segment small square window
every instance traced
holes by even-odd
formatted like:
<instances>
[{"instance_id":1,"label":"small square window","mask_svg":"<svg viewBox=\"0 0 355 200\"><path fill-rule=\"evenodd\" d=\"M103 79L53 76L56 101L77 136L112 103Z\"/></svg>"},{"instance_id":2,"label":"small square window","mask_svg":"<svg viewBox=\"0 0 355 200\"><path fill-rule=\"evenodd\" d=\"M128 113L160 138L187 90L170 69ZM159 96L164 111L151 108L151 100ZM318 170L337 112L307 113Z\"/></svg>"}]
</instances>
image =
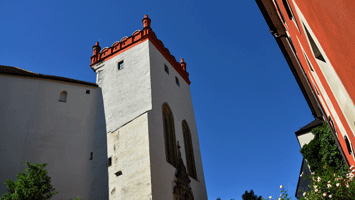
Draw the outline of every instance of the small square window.
<instances>
[{"instance_id":1,"label":"small square window","mask_svg":"<svg viewBox=\"0 0 355 200\"><path fill-rule=\"evenodd\" d=\"M169 74L169 70L168 66L164 64L164 68L166 73Z\"/></svg>"},{"instance_id":2,"label":"small square window","mask_svg":"<svg viewBox=\"0 0 355 200\"><path fill-rule=\"evenodd\" d=\"M122 171L117 171L115 174L117 177L121 175L122 175Z\"/></svg>"},{"instance_id":3,"label":"small square window","mask_svg":"<svg viewBox=\"0 0 355 200\"><path fill-rule=\"evenodd\" d=\"M179 79L176 77L175 76L176 83L179 87L180 86L179 83Z\"/></svg>"},{"instance_id":4,"label":"small square window","mask_svg":"<svg viewBox=\"0 0 355 200\"><path fill-rule=\"evenodd\" d=\"M123 59L122 61L118 62L118 70L123 69L124 63Z\"/></svg>"},{"instance_id":5,"label":"small square window","mask_svg":"<svg viewBox=\"0 0 355 200\"><path fill-rule=\"evenodd\" d=\"M86 90L86 94L90 94L90 90Z\"/></svg>"}]
</instances>

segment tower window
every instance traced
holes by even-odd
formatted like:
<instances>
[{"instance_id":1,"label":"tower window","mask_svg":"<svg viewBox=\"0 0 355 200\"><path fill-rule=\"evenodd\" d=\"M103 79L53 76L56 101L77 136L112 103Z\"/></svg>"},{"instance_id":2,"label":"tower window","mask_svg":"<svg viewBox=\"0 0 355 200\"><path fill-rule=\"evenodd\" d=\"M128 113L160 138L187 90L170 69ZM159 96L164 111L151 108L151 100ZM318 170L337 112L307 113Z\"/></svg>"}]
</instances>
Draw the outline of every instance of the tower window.
<instances>
[{"instance_id":1,"label":"tower window","mask_svg":"<svg viewBox=\"0 0 355 200\"><path fill-rule=\"evenodd\" d=\"M191 133L188 125L186 121L185 120L182 122L183 134L184 141L186 160L187 164L187 168L188 174L189 175L195 179L197 179L197 175L196 170L194 157L193 146L192 142Z\"/></svg>"},{"instance_id":2,"label":"tower window","mask_svg":"<svg viewBox=\"0 0 355 200\"><path fill-rule=\"evenodd\" d=\"M176 141L175 134L174 121L173 114L168 104L164 103L162 107L163 115L163 122L164 136L165 144L166 158L167 162L171 164L176 167L177 165L177 160Z\"/></svg>"},{"instance_id":3,"label":"tower window","mask_svg":"<svg viewBox=\"0 0 355 200\"><path fill-rule=\"evenodd\" d=\"M175 76L176 83L179 87L180 86L179 83L179 79L176 77Z\"/></svg>"},{"instance_id":4,"label":"tower window","mask_svg":"<svg viewBox=\"0 0 355 200\"><path fill-rule=\"evenodd\" d=\"M117 177L121 175L122 175L122 171L119 171L114 174L117 176Z\"/></svg>"},{"instance_id":5,"label":"tower window","mask_svg":"<svg viewBox=\"0 0 355 200\"><path fill-rule=\"evenodd\" d=\"M122 61L118 62L118 70L119 70L123 69L124 63L123 59Z\"/></svg>"},{"instance_id":6,"label":"tower window","mask_svg":"<svg viewBox=\"0 0 355 200\"><path fill-rule=\"evenodd\" d=\"M166 73L169 74L169 70L168 66L164 64L164 68Z\"/></svg>"},{"instance_id":7,"label":"tower window","mask_svg":"<svg viewBox=\"0 0 355 200\"><path fill-rule=\"evenodd\" d=\"M108 158L108 166L109 168L112 164L112 157Z\"/></svg>"},{"instance_id":8,"label":"tower window","mask_svg":"<svg viewBox=\"0 0 355 200\"><path fill-rule=\"evenodd\" d=\"M86 94L90 94L90 90L86 90Z\"/></svg>"},{"instance_id":9,"label":"tower window","mask_svg":"<svg viewBox=\"0 0 355 200\"><path fill-rule=\"evenodd\" d=\"M90 155L90 159L88 160L93 160L93 152L91 152Z\"/></svg>"},{"instance_id":10,"label":"tower window","mask_svg":"<svg viewBox=\"0 0 355 200\"><path fill-rule=\"evenodd\" d=\"M60 98L59 101L62 102L66 102L67 98L67 92L66 91L62 91L60 94Z\"/></svg>"}]
</instances>

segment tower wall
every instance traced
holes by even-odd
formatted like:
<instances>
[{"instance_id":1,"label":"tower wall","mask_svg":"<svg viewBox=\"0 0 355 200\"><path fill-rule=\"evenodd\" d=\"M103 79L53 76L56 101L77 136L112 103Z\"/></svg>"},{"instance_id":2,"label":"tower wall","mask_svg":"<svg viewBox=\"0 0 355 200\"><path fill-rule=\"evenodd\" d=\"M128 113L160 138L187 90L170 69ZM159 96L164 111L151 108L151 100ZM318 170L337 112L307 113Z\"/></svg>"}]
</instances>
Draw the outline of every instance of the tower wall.
<instances>
[{"instance_id":1,"label":"tower wall","mask_svg":"<svg viewBox=\"0 0 355 200\"><path fill-rule=\"evenodd\" d=\"M97 84L102 87L107 127L107 144L108 158L112 158L112 166L108 168L109 178L109 193L110 199L151 199L151 182L148 129L148 116L147 112L152 109L149 58L149 50L148 41L145 41L121 53L102 63L97 65ZM123 61L123 68L118 71L118 63ZM123 174L115 174L120 172Z\"/></svg>"},{"instance_id":2,"label":"tower wall","mask_svg":"<svg viewBox=\"0 0 355 200\"><path fill-rule=\"evenodd\" d=\"M175 127L176 141L179 141L181 148L181 152L184 163L186 166L186 160L182 125L182 121L186 120L190 128L193 146L197 176L197 180L190 177L191 182L190 184L195 199L207 199L207 195L203 171L198 137L190 91L190 86L179 74L153 44L149 40L149 51L150 61L153 109L148 113L149 123L149 129L151 164L153 199L158 200L173 199L173 188L175 184L174 181L176 169L166 161L162 112L162 105L166 102L170 107L173 113L174 123ZM165 72L164 65L167 65L169 69L169 74ZM176 84L175 77L179 79L179 86Z\"/></svg>"}]
</instances>

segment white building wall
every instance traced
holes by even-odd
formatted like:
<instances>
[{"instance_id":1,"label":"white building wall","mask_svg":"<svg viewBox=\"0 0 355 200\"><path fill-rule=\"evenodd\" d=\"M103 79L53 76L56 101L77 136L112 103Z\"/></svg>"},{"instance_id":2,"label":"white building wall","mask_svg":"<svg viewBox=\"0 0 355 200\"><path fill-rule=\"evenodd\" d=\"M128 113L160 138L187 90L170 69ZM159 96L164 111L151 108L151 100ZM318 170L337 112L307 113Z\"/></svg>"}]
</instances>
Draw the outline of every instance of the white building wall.
<instances>
[{"instance_id":1,"label":"white building wall","mask_svg":"<svg viewBox=\"0 0 355 200\"><path fill-rule=\"evenodd\" d=\"M145 112L151 109L151 91L148 48L148 41L146 41L126 51L103 63L96 72L97 74L97 84L102 88L104 103L107 128L108 132L113 131ZM124 61L124 69L118 70L117 66L119 61Z\"/></svg>"},{"instance_id":2,"label":"white building wall","mask_svg":"<svg viewBox=\"0 0 355 200\"><path fill-rule=\"evenodd\" d=\"M0 182L3 183L8 177L15 181L15 176L26 168L23 162L38 163L48 163L46 168L52 184L59 193L52 200L73 199L78 196L85 199L107 199L108 194L107 189L107 161L105 125L100 88L52 80L0 74L0 119L1 123L0 130ZM67 102L59 102L59 96L62 91L67 91ZM0 184L0 195L7 192L5 185ZM93 159L89 161L91 152L93 152ZM90 90L90 94L86 94L86 90Z\"/></svg>"},{"instance_id":3,"label":"white building wall","mask_svg":"<svg viewBox=\"0 0 355 200\"><path fill-rule=\"evenodd\" d=\"M92 67L96 70L97 76L97 84L102 88L104 103L107 128L107 139L108 157L112 159L112 166L109 167L109 191L110 199L152 199L149 147L148 120L147 112L152 109L151 96L151 91L148 40L138 45L119 54L107 61ZM124 61L123 69L118 70L118 63ZM115 175L117 171L122 171L122 175Z\"/></svg>"},{"instance_id":4,"label":"white building wall","mask_svg":"<svg viewBox=\"0 0 355 200\"><path fill-rule=\"evenodd\" d=\"M185 145L184 145L182 125L182 121L186 120L190 128L193 146L197 176L197 180L191 177L190 176L191 181L190 185L195 199L207 200L207 195L201 157L198 137L190 91L190 87L175 70L160 52L155 47L150 41L149 43L150 62L151 72L152 95L153 109L148 113L149 121L149 129L151 165L153 200L162 200L173 199L173 192L175 173L175 168L166 161L162 113L162 106L164 102L167 102L173 113L176 137L176 141L179 141L181 148L181 154L186 167ZM164 69L164 63L169 67L169 74L166 73ZM177 85L175 81L175 75L179 80L180 86Z\"/></svg>"}]
</instances>

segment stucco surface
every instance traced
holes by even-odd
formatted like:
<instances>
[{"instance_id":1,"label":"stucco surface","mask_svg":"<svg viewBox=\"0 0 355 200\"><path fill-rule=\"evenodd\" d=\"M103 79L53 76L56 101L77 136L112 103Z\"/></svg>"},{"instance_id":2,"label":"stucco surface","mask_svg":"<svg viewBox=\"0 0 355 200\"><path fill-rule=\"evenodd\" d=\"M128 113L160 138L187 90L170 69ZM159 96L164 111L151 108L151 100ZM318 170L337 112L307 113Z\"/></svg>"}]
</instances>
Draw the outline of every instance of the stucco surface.
<instances>
[{"instance_id":1,"label":"stucco surface","mask_svg":"<svg viewBox=\"0 0 355 200\"><path fill-rule=\"evenodd\" d=\"M25 169L24 162L37 163L48 163L46 168L52 179L52 185L60 192L52 199L69 199L79 196L86 199L104 199L108 197L107 171L106 158L107 160L105 120L102 105L101 88L86 86L45 79L27 78L10 75L0 75L0 113L3 113L0 117L1 124L0 129L0 182L3 183L8 177L15 181L15 175ZM67 91L67 102L59 102L59 96L62 91ZM0 183L0 195L6 193L6 186ZM91 151L94 159L89 160ZM90 90L90 94L86 94L86 90Z\"/></svg>"}]
</instances>

